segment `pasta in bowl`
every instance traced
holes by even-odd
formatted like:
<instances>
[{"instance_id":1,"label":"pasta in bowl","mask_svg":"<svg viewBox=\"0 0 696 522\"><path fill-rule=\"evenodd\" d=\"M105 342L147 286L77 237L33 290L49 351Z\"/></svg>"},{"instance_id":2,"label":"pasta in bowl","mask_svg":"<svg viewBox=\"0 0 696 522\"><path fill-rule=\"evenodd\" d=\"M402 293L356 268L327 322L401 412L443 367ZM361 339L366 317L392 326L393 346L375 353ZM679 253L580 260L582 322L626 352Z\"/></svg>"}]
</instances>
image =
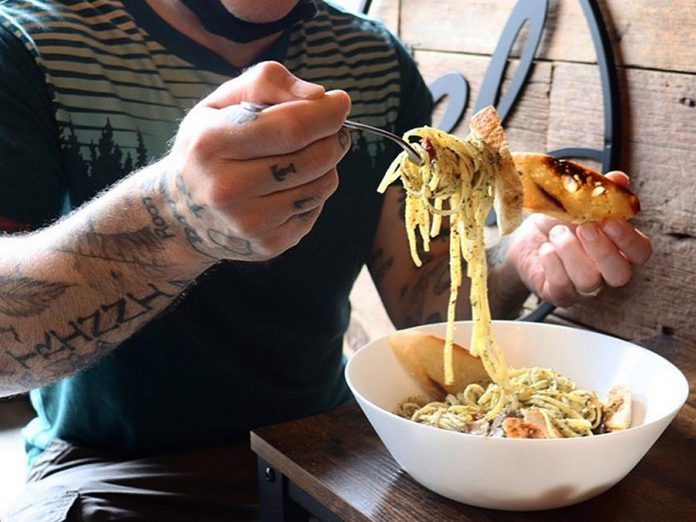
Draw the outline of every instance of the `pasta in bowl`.
<instances>
[{"instance_id":1,"label":"pasta in bowl","mask_svg":"<svg viewBox=\"0 0 696 522\"><path fill-rule=\"evenodd\" d=\"M632 391L632 425L626 430L586 437L546 439L525 439L487 436L446 430L413 421L396 414L406 397L428 396L430 392L399 361L387 337L375 340L357 352L346 366L346 379L356 399L384 444L400 466L425 487L454 500L481 507L510 510L536 510L562 507L586 500L612 487L636 465L672 420L686 400L688 387L685 377L675 366L653 352L626 341L589 331L538 323L493 321L493 331L511 368L532 367L552 368L572 380L580 387L606 397L611 387L620 382ZM466 347L471 335L471 322L456 322L454 341ZM444 338L447 328L445 323L411 329Z\"/></svg>"}]
</instances>

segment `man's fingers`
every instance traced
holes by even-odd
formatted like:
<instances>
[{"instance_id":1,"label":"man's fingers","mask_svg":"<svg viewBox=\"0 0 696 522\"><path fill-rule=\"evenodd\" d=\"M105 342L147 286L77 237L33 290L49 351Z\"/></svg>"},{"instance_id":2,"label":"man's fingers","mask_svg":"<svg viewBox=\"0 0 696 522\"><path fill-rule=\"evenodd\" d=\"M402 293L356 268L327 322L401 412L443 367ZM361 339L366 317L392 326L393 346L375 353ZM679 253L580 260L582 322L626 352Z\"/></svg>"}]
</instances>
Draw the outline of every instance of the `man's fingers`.
<instances>
[{"instance_id":1,"label":"man's fingers","mask_svg":"<svg viewBox=\"0 0 696 522\"><path fill-rule=\"evenodd\" d=\"M629 188L630 184L630 179L628 175L621 171L609 171L605 176L612 181L617 184L625 188Z\"/></svg>"},{"instance_id":2,"label":"man's fingers","mask_svg":"<svg viewBox=\"0 0 696 522\"><path fill-rule=\"evenodd\" d=\"M614 242L594 223L588 223L579 226L577 230L578 235L585 250L594 261L599 269L605 282L609 285L615 287L625 286L630 280L632 273L631 267L629 261L621 253Z\"/></svg>"},{"instance_id":3,"label":"man's fingers","mask_svg":"<svg viewBox=\"0 0 696 522\"><path fill-rule=\"evenodd\" d=\"M546 281L542 289L542 297L558 306L568 306L573 303L577 296L574 291L573 285L568 276L562 262L556 253L554 246L550 243L543 243L539 250L539 259L543 267Z\"/></svg>"},{"instance_id":4,"label":"man's fingers","mask_svg":"<svg viewBox=\"0 0 696 522\"><path fill-rule=\"evenodd\" d=\"M350 99L344 91L331 91L318 100L292 101L270 107L259 113L253 113L244 109L237 105L225 108L208 116L216 121L209 127L204 147L198 149L204 154L208 151L221 159L240 160L287 154L297 151L320 139L337 134L350 110Z\"/></svg>"},{"instance_id":5,"label":"man's fingers","mask_svg":"<svg viewBox=\"0 0 696 522\"><path fill-rule=\"evenodd\" d=\"M603 283L602 277L594 262L586 253L577 237L565 225L557 225L549 232L549 240L554 246L558 257L563 265L565 271L575 290L579 290L581 292L590 293L601 287Z\"/></svg>"},{"instance_id":6,"label":"man's fingers","mask_svg":"<svg viewBox=\"0 0 696 522\"><path fill-rule=\"evenodd\" d=\"M611 239L630 262L638 265L643 264L648 261L652 254L652 247L649 238L633 227L630 223L620 220L610 220L602 224L602 229L607 236Z\"/></svg>"},{"instance_id":7,"label":"man's fingers","mask_svg":"<svg viewBox=\"0 0 696 522\"><path fill-rule=\"evenodd\" d=\"M334 168L310 183L269 197L274 197L278 205L287 209L287 214L286 221L295 217L305 217L314 210L324 205L329 198L337 189L339 182L337 170Z\"/></svg>"},{"instance_id":8,"label":"man's fingers","mask_svg":"<svg viewBox=\"0 0 696 522\"><path fill-rule=\"evenodd\" d=\"M292 74L282 64L275 62L262 62L251 68L238 77L225 83L204 99L201 104L212 108L219 109L238 104L242 101L252 102L260 104L277 104L300 99L320 99L324 94L324 88L319 85L303 81Z\"/></svg>"},{"instance_id":9,"label":"man's fingers","mask_svg":"<svg viewBox=\"0 0 696 522\"><path fill-rule=\"evenodd\" d=\"M314 210L323 206L328 198L335 192L338 186L338 175L336 169L334 168L315 179L303 185L287 190L264 196L257 201L261 211L253 213L256 218L262 221L262 228L271 229L282 226L294 217L305 217Z\"/></svg>"},{"instance_id":10,"label":"man's fingers","mask_svg":"<svg viewBox=\"0 0 696 522\"><path fill-rule=\"evenodd\" d=\"M543 235L548 236L551 229L558 225L564 225L568 227L574 231L575 225L558 219L547 216L541 213L534 213L528 218L534 225Z\"/></svg>"},{"instance_id":11,"label":"man's fingers","mask_svg":"<svg viewBox=\"0 0 696 522\"><path fill-rule=\"evenodd\" d=\"M222 172L209 187L214 193L209 194L210 198L222 208L239 204L239 198L263 197L305 185L315 180L334 168L350 148L350 138L343 128L338 134L320 140L293 154L243 161L230 162L231 168L226 172Z\"/></svg>"},{"instance_id":12,"label":"man's fingers","mask_svg":"<svg viewBox=\"0 0 696 522\"><path fill-rule=\"evenodd\" d=\"M320 215L323 209L322 205L298 215L294 215L290 217L281 225L268 230L265 236L256 241L257 248L262 258L271 258L276 256L290 248L298 244L300 240L310 232Z\"/></svg>"}]
</instances>

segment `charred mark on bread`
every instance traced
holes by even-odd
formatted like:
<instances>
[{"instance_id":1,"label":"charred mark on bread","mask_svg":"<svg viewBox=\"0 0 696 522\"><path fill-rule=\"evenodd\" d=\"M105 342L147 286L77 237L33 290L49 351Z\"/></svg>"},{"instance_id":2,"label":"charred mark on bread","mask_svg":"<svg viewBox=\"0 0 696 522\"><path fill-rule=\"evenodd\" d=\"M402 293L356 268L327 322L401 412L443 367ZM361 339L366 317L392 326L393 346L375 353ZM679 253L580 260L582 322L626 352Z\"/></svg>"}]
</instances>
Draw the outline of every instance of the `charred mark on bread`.
<instances>
[{"instance_id":1,"label":"charred mark on bread","mask_svg":"<svg viewBox=\"0 0 696 522\"><path fill-rule=\"evenodd\" d=\"M537 184L539 190L549 202L553 205L558 209L566 213L566 209L562 202L555 197L546 190L541 185Z\"/></svg>"},{"instance_id":2,"label":"charred mark on bread","mask_svg":"<svg viewBox=\"0 0 696 522\"><path fill-rule=\"evenodd\" d=\"M546 160L553 171L573 177L580 185L587 183L587 178L591 176L584 166L571 161L561 159L557 159L549 155Z\"/></svg>"}]
</instances>

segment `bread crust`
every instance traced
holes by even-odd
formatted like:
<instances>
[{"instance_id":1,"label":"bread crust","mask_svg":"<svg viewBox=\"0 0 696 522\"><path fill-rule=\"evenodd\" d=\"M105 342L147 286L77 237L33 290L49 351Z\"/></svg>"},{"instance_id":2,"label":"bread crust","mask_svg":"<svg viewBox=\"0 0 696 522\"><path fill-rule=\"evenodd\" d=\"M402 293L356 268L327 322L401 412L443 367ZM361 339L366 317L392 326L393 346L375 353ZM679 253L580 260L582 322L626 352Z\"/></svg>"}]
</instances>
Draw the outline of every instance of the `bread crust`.
<instances>
[{"instance_id":1,"label":"bread crust","mask_svg":"<svg viewBox=\"0 0 696 522\"><path fill-rule=\"evenodd\" d=\"M578 224L609 219L628 219L636 215L640 210L639 198L629 190L613 182L596 170L572 161L553 158L551 155L532 153L513 153L515 168L520 172L524 191L524 210L543 213L562 220Z\"/></svg>"},{"instance_id":2,"label":"bread crust","mask_svg":"<svg viewBox=\"0 0 696 522\"><path fill-rule=\"evenodd\" d=\"M448 393L455 394L463 390L470 384L476 382L484 382L490 380L480 359L471 355L467 349L457 344L453 345L454 382L449 385L445 384L444 373L444 348L445 340L431 335L416 331L404 331L393 334L390 338L390 343L397 357L409 373L430 396L434 400L443 400Z\"/></svg>"},{"instance_id":3,"label":"bread crust","mask_svg":"<svg viewBox=\"0 0 696 522\"><path fill-rule=\"evenodd\" d=\"M498 219L498 226L501 234L505 235L514 231L521 224L523 217L522 205L523 201L523 186L507 142L500 118L494 107L489 106L476 113L472 118L470 126L472 133L481 139L490 150L497 153L499 158L499 171L495 181L495 193L494 206Z\"/></svg>"}]
</instances>

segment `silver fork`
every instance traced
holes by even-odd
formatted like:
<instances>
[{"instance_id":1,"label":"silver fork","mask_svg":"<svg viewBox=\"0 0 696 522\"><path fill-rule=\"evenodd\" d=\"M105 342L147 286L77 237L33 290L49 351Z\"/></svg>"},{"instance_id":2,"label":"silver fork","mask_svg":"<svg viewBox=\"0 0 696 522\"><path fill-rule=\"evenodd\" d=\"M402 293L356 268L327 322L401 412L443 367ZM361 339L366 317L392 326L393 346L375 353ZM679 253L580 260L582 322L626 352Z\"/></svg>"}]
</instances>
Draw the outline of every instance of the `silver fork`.
<instances>
[{"instance_id":1,"label":"silver fork","mask_svg":"<svg viewBox=\"0 0 696 522\"><path fill-rule=\"evenodd\" d=\"M424 163L423 158L413 146L395 134L373 126L349 120L345 120L343 125L346 129L367 132L386 138L394 142L402 148L407 154L410 160L420 166ZM270 105L259 104L243 101L239 105L244 109L254 113L258 113L269 107Z\"/></svg>"}]
</instances>

